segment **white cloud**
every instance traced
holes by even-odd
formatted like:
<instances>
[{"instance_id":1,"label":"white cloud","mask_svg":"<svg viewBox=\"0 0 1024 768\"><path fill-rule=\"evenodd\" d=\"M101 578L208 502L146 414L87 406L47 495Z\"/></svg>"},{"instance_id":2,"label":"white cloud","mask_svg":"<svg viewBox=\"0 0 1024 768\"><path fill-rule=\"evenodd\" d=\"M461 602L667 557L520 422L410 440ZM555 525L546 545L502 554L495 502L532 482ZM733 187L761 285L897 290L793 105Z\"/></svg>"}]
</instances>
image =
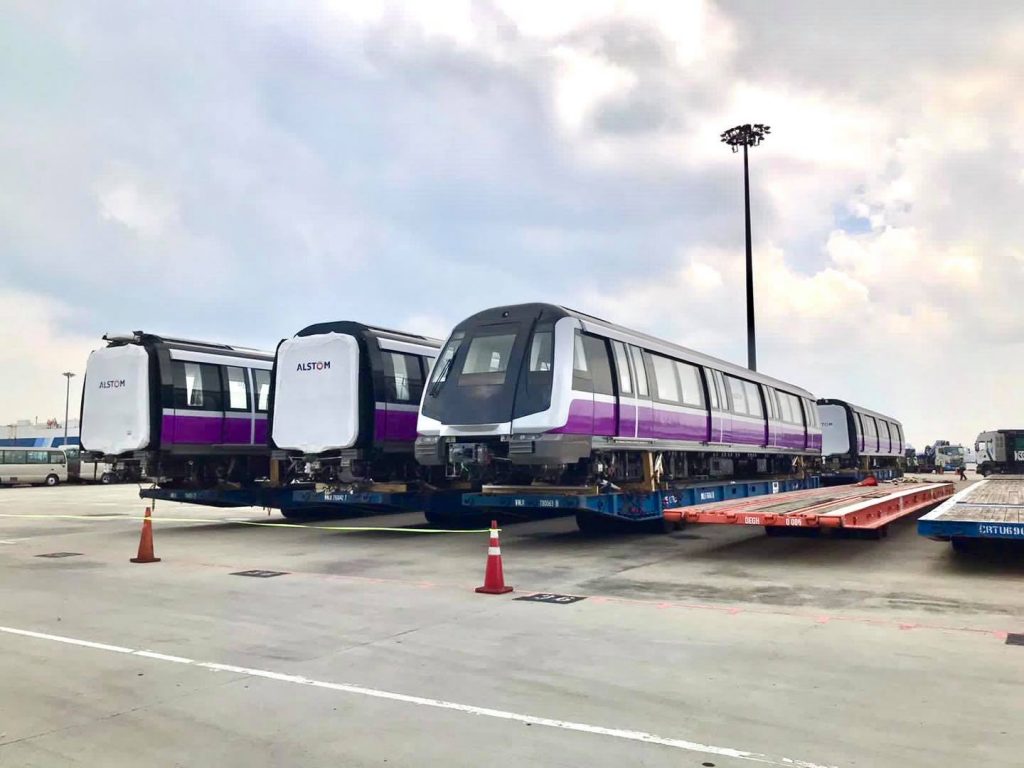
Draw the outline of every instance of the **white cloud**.
<instances>
[{"instance_id":1,"label":"white cloud","mask_svg":"<svg viewBox=\"0 0 1024 768\"><path fill-rule=\"evenodd\" d=\"M81 333L70 333L60 328L73 312L68 306L52 298L33 292L0 290L0 368L3 372L0 394L0 424L5 425L23 419L46 421L57 417L63 424L66 392L66 381L61 372L70 371L78 375L70 381L70 418L77 418L81 399L81 385L88 353L102 343Z\"/></svg>"},{"instance_id":2,"label":"white cloud","mask_svg":"<svg viewBox=\"0 0 1024 768\"><path fill-rule=\"evenodd\" d=\"M118 223L142 237L155 238L165 234L169 227L175 223L178 213L176 205L167 195L144 189L137 183L126 179L110 179L101 183L97 190L97 204L100 217L105 220Z\"/></svg>"}]
</instances>

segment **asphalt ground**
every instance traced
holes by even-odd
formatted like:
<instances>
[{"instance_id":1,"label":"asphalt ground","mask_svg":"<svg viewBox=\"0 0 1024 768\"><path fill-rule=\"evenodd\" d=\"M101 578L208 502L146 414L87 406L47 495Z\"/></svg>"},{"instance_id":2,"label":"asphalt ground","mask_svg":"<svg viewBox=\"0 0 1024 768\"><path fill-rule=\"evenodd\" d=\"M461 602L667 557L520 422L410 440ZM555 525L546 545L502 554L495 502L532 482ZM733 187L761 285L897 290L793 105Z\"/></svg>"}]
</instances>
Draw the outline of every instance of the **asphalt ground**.
<instances>
[{"instance_id":1,"label":"asphalt ground","mask_svg":"<svg viewBox=\"0 0 1024 768\"><path fill-rule=\"evenodd\" d=\"M402 514L319 521L306 527L246 525L236 521L283 523L281 516L254 509L228 510L158 502L154 524L157 564L134 565L143 505L134 486L0 489L0 766L520 766L954 766L1020 766L1024 718L1024 646L1013 643L1024 630L1024 555L1010 550L957 557L949 546L920 538L911 519L896 522L883 540L766 537L760 528L695 525L667 535L583 536L570 517L506 525L501 534L505 573L516 592L496 597L473 592L482 582L488 542L484 533L424 533L420 514ZM536 592L584 597L570 604L519 600ZM266 578L233 575L248 570L283 572Z\"/></svg>"}]
</instances>

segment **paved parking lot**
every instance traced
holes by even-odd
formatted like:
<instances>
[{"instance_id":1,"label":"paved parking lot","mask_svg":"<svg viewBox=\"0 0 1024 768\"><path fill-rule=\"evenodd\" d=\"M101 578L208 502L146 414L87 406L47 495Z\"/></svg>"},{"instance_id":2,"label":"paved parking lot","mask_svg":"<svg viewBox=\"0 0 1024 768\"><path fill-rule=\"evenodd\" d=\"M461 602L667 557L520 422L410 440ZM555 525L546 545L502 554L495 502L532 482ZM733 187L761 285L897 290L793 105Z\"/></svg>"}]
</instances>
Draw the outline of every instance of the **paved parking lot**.
<instances>
[{"instance_id":1,"label":"paved parking lot","mask_svg":"<svg viewBox=\"0 0 1024 768\"><path fill-rule=\"evenodd\" d=\"M509 525L501 532L506 575L517 591L506 596L479 596L488 540L480 533L403 533L241 525L229 519L283 523L278 514L159 503L156 512L156 564L133 565L143 505L134 486L94 487L0 488L0 766L520 766L941 766L952 765L1019 766L1024 723L1024 647L1006 643L1008 633L1024 632L1024 558L956 558L948 546L918 538L912 521L901 522L881 541L765 537L759 528L693 527L665 536L585 537L569 518ZM420 527L420 515L406 514L322 522L323 526ZM516 600L535 591L585 596L569 605ZM269 579L231 575L245 569L285 572Z\"/></svg>"}]
</instances>

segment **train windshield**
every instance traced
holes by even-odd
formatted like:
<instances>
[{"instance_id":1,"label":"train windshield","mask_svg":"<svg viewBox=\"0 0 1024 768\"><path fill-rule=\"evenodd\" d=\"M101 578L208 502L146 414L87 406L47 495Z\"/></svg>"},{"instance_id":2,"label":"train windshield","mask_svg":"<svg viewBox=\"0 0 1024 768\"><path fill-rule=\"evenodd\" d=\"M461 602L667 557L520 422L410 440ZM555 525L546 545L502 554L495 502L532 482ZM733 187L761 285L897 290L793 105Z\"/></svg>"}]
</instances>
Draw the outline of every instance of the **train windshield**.
<instances>
[{"instance_id":1,"label":"train windshield","mask_svg":"<svg viewBox=\"0 0 1024 768\"><path fill-rule=\"evenodd\" d=\"M531 317L498 317L496 322L480 322L464 328L452 335L438 359L423 404L423 414L447 424L505 424L522 415L546 409L550 404L553 363L553 323L540 321L534 313Z\"/></svg>"}]
</instances>

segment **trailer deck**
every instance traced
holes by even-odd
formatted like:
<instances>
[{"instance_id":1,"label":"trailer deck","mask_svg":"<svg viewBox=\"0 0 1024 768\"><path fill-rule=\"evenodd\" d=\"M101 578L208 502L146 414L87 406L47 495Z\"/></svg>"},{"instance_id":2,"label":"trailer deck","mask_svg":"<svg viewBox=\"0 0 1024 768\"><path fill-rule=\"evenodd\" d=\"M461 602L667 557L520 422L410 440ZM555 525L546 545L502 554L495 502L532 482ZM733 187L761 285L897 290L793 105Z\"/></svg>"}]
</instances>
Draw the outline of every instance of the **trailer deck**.
<instances>
[{"instance_id":1,"label":"trailer deck","mask_svg":"<svg viewBox=\"0 0 1024 768\"><path fill-rule=\"evenodd\" d=\"M920 519L918 523L918 533L923 536L956 544L960 539L1024 539L1024 475L1008 476L1004 476L983 479L961 491L934 510Z\"/></svg>"},{"instance_id":2,"label":"trailer deck","mask_svg":"<svg viewBox=\"0 0 1024 768\"><path fill-rule=\"evenodd\" d=\"M782 528L837 528L872 531L884 531L884 527L894 520L932 506L953 495L955 486L951 483L915 483L909 484L866 486L836 486L778 494L773 496L716 503L694 508L675 507L665 510L665 521L674 522L762 526L770 530Z\"/></svg>"},{"instance_id":3,"label":"trailer deck","mask_svg":"<svg viewBox=\"0 0 1024 768\"><path fill-rule=\"evenodd\" d=\"M179 502L226 508L255 507L280 510L285 517L296 517L332 512L340 515L355 514L370 510L378 513L420 511L430 514L434 510L441 510L460 506L461 491L433 491L383 486L362 489L277 486L258 486L243 488L173 489L153 487L140 490L140 498Z\"/></svg>"},{"instance_id":4,"label":"trailer deck","mask_svg":"<svg viewBox=\"0 0 1024 768\"><path fill-rule=\"evenodd\" d=\"M486 510L493 513L504 511L527 517L576 514L579 522L588 519L607 519L633 523L662 521L665 509L683 506L708 504L724 500L769 496L799 489L818 488L821 480L816 474L803 477L777 477L761 479L704 481L692 483L680 483L652 490L615 490L603 492L596 488L489 486L476 493L467 493L462 496L463 514L477 514Z\"/></svg>"}]
</instances>

